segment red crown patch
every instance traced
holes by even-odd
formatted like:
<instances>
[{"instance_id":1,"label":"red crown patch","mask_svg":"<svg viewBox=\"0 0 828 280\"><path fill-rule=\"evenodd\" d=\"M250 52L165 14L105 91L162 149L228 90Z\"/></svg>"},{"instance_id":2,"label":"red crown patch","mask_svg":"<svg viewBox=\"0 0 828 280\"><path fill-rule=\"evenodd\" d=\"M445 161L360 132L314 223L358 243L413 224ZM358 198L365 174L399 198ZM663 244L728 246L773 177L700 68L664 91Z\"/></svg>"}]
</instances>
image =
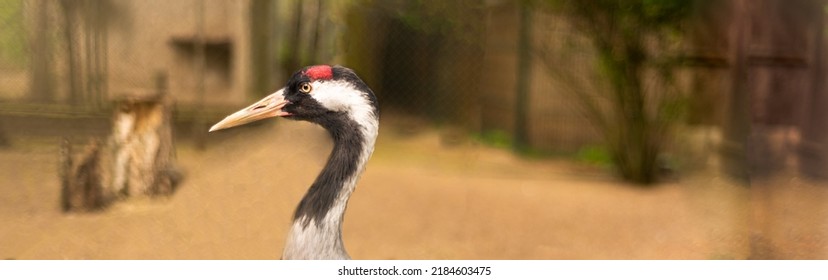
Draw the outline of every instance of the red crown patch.
<instances>
[{"instance_id":1,"label":"red crown patch","mask_svg":"<svg viewBox=\"0 0 828 280\"><path fill-rule=\"evenodd\" d=\"M333 78L332 67L328 65L315 65L317 66L312 66L307 69L304 74L313 80L328 80Z\"/></svg>"}]
</instances>

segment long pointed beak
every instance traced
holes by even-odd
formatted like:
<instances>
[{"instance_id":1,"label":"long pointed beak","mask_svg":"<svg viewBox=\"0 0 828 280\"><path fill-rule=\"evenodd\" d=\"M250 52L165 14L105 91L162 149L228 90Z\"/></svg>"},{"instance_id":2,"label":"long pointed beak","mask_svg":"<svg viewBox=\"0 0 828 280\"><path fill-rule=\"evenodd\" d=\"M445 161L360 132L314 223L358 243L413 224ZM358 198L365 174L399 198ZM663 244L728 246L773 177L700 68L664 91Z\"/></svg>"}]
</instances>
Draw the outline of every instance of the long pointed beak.
<instances>
[{"instance_id":1,"label":"long pointed beak","mask_svg":"<svg viewBox=\"0 0 828 280\"><path fill-rule=\"evenodd\" d=\"M266 118L286 116L290 114L281 110L289 102L284 99L283 93L283 89L280 90L247 107L228 116L214 125L209 130L210 132L237 126L245 124Z\"/></svg>"}]
</instances>

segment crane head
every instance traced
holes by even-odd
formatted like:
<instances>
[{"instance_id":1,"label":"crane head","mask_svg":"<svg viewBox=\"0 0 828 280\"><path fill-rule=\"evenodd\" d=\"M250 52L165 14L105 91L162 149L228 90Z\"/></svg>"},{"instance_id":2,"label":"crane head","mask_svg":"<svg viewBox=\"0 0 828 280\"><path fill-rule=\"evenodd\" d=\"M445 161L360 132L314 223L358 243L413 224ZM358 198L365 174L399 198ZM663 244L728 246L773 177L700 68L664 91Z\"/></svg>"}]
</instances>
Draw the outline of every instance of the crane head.
<instances>
[{"instance_id":1,"label":"crane head","mask_svg":"<svg viewBox=\"0 0 828 280\"><path fill-rule=\"evenodd\" d=\"M211 127L209 131L213 131L229 128L272 117L282 117L313 122L318 124L330 130L340 125L345 121L351 121L364 126L370 125L376 126L378 115L377 100L370 88L350 69L340 66L317 65L307 67L294 73L284 87L255 103L228 116Z\"/></svg>"}]
</instances>

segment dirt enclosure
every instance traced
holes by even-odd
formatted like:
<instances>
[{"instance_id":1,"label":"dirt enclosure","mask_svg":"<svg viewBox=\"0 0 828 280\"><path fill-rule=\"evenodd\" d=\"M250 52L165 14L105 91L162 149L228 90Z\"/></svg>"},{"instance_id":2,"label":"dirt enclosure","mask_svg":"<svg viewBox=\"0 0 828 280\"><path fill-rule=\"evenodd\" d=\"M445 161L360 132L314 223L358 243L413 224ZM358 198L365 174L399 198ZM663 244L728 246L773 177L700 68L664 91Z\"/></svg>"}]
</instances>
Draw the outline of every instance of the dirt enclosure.
<instances>
[{"instance_id":1,"label":"dirt enclosure","mask_svg":"<svg viewBox=\"0 0 828 280\"><path fill-rule=\"evenodd\" d=\"M434 130L400 133L384 122L376 150L349 204L343 231L346 247L353 258L360 259L746 259L761 253L774 258L828 258L828 205L828 189L795 178L779 181L775 193L760 202L773 211L755 211L750 188L739 186L711 171L646 188L624 185L604 172L559 159L529 160L469 141L445 146ZM164 199L134 199L117 203L101 213L62 214L59 207L59 183L57 173L57 138L42 137L12 137L13 146L0 151L0 259L279 259L293 210L326 159L331 144L322 129L306 123L274 121L211 134L205 151L196 151L188 140L178 141L177 159L186 177L175 195Z\"/></svg>"}]
</instances>

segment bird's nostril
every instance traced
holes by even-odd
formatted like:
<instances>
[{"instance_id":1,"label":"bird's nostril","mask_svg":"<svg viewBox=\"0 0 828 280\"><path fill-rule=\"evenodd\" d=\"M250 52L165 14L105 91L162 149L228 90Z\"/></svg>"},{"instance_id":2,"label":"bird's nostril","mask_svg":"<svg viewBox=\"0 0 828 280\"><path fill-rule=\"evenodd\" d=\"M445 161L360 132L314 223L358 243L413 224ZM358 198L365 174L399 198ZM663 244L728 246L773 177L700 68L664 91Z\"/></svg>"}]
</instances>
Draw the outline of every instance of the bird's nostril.
<instances>
[{"instance_id":1,"label":"bird's nostril","mask_svg":"<svg viewBox=\"0 0 828 280\"><path fill-rule=\"evenodd\" d=\"M266 107L266 105L260 105L255 107L252 109L255 110L261 109Z\"/></svg>"}]
</instances>

